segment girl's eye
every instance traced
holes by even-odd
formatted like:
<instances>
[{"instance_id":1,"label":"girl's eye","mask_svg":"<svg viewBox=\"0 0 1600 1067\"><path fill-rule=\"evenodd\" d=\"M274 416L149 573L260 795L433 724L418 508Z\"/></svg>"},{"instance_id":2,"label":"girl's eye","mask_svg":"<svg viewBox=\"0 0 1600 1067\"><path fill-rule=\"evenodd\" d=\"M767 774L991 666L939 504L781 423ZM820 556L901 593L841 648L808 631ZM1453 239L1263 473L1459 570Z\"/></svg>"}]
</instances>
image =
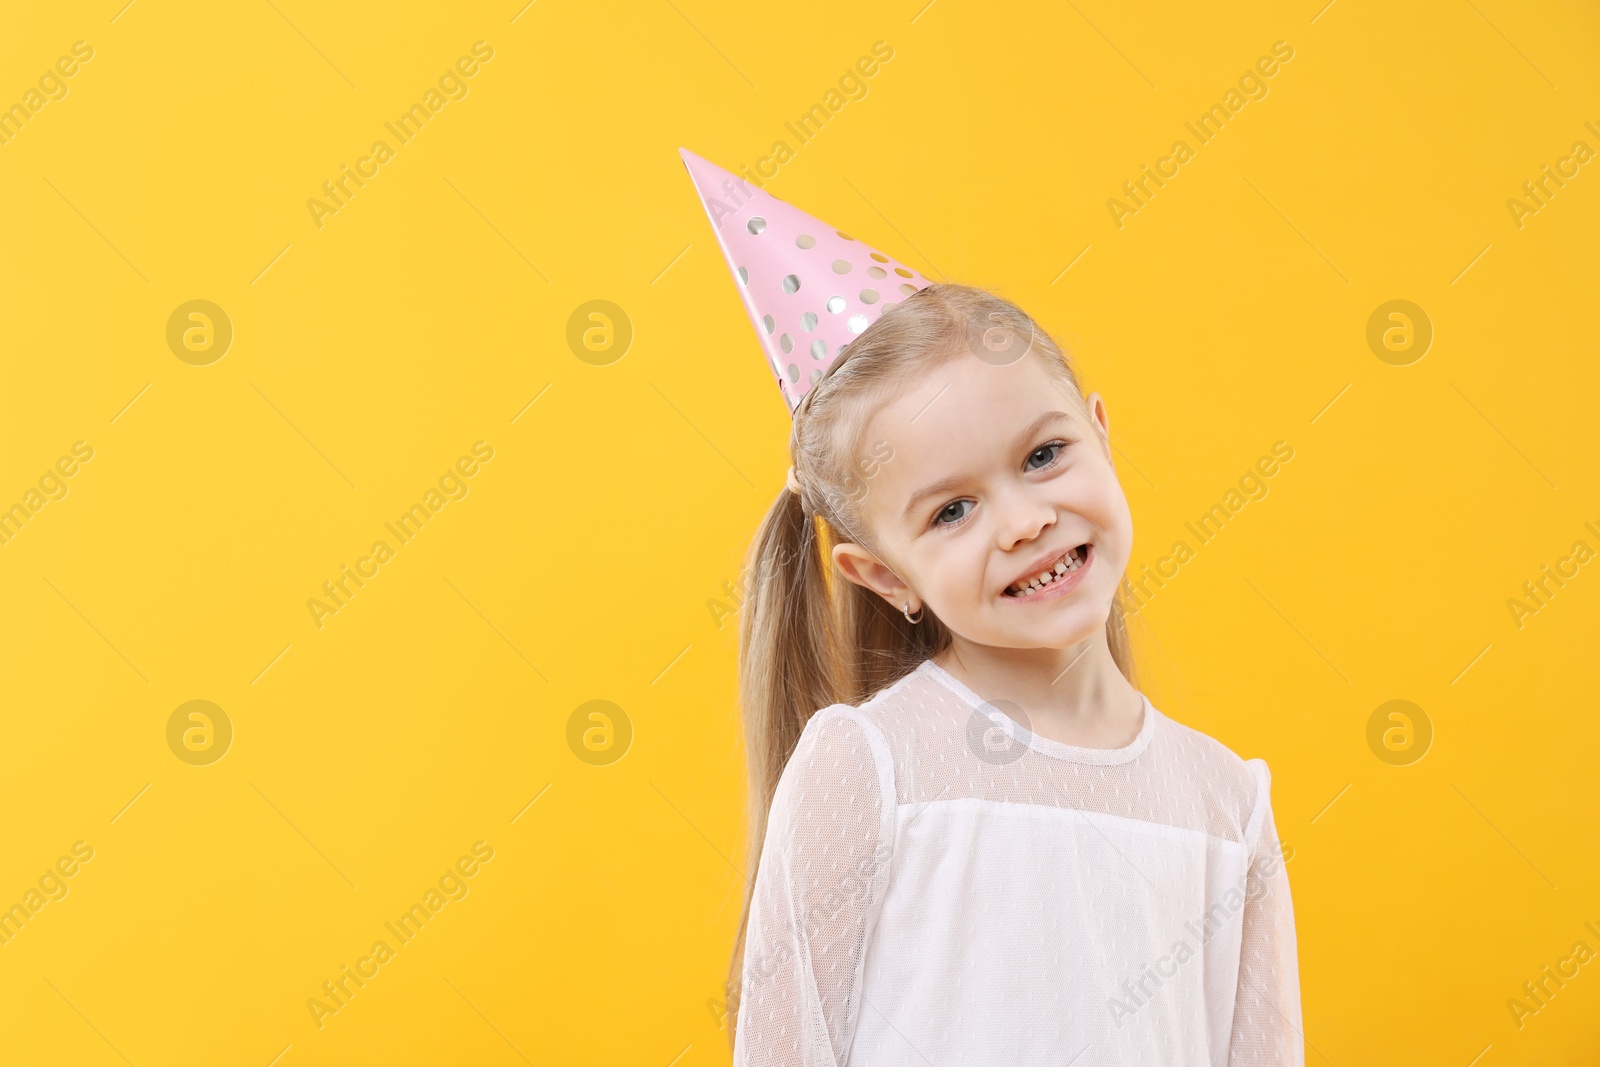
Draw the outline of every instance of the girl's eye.
<instances>
[{"instance_id":1,"label":"girl's eye","mask_svg":"<svg viewBox=\"0 0 1600 1067\"><path fill-rule=\"evenodd\" d=\"M1030 454L1030 461L1044 453L1049 453L1051 462L1043 464L1042 466L1029 468L1035 470L1044 469L1053 464L1060 450L1065 448L1069 442L1058 440L1043 445Z\"/></svg>"},{"instance_id":2,"label":"girl's eye","mask_svg":"<svg viewBox=\"0 0 1600 1067\"><path fill-rule=\"evenodd\" d=\"M959 509L963 505L970 505L974 502L963 499L953 501L941 508L934 517L933 524L937 526L953 526L965 519L966 513L962 512L953 516L951 514L952 509ZM943 521L948 517L952 517L957 521L949 522Z\"/></svg>"}]
</instances>

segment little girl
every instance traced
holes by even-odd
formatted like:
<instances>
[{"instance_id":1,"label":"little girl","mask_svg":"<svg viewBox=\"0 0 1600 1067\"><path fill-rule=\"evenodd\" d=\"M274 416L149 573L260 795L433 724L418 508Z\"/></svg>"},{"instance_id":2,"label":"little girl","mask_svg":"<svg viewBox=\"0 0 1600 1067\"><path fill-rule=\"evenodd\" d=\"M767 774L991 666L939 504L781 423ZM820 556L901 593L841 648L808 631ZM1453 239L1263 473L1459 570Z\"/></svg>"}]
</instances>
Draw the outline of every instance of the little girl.
<instances>
[{"instance_id":1,"label":"little girl","mask_svg":"<svg viewBox=\"0 0 1600 1067\"><path fill-rule=\"evenodd\" d=\"M751 545L741 622L740 677L752 803L749 886L729 979L734 1065L1051 1065L1057 1067L1304 1064L1292 902L1270 805L1268 768L1165 716L1138 690L1118 593L1133 544L1132 519L1111 458L1107 406L1097 393L1084 398L1066 355L1019 307L979 288L929 282L861 244L812 270L806 252L854 240L739 182L737 204L706 194L715 167L684 153L792 411L791 474ZM791 353L836 313L851 338L832 359L805 376ZM872 305L892 270L909 281L867 322L842 317ZM808 291L816 313L782 300Z\"/></svg>"}]
</instances>

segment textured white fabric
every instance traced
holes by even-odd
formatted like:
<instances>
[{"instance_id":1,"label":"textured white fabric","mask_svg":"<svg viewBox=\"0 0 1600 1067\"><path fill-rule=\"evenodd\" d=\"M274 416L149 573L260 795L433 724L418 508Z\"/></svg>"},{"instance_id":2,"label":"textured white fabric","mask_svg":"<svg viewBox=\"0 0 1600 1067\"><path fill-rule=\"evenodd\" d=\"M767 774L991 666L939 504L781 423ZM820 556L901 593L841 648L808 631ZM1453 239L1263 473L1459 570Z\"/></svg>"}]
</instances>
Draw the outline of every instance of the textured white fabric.
<instances>
[{"instance_id":1,"label":"textured white fabric","mask_svg":"<svg viewBox=\"0 0 1600 1067\"><path fill-rule=\"evenodd\" d=\"M1270 807L1268 767L1164 716L1145 699L1143 728L1131 745L1116 750L1077 748L1031 734L930 660L860 706L832 705L810 719L776 789L749 918L734 1067L949 1065L1084 1067L1280 1067L1305 1063L1292 900Z\"/></svg>"}]
</instances>

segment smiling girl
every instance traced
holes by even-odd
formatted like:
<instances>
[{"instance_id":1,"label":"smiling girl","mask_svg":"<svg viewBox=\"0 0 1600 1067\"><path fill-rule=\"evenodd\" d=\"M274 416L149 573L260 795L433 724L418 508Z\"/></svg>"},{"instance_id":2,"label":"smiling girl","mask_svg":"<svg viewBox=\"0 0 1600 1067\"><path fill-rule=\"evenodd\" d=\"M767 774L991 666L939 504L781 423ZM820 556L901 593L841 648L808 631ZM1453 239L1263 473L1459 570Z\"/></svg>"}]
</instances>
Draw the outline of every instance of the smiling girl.
<instances>
[{"instance_id":1,"label":"smiling girl","mask_svg":"<svg viewBox=\"0 0 1600 1067\"><path fill-rule=\"evenodd\" d=\"M1137 687L1119 593L1133 544L1132 518L1111 457L1108 408L1098 393L1084 397L1066 355L1019 307L979 288L926 282L882 255L824 254L824 273L786 273L780 289L842 308L833 274L908 278L899 301L851 324L854 337L803 386L783 318L757 306L787 267L752 268L760 250L741 235L769 235L783 259L815 248L818 223L769 198L754 198L726 223L707 205L751 311L792 404L791 473L750 548L739 663L752 806L749 886L729 977L735 1065L1216 1065L1274 1067L1304 1063L1293 909L1270 804L1268 768L1163 715ZM802 333L825 321L792 307ZM709 164L684 154L703 189ZM771 228L781 210L794 226Z\"/></svg>"}]
</instances>

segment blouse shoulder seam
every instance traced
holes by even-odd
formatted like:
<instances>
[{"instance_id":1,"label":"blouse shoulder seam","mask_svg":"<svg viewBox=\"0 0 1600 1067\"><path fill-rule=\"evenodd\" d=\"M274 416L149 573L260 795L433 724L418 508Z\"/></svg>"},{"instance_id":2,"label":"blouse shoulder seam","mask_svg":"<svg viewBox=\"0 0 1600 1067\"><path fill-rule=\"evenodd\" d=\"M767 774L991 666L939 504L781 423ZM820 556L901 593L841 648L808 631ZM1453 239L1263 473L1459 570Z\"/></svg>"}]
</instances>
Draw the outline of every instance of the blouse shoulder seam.
<instances>
[{"instance_id":1,"label":"blouse shoulder seam","mask_svg":"<svg viewBox=\"0 0 1600 1067\"><path fill-rule=\"evenodd\" d=\"M1261 831L1270 803L1270 770L1264 759L1257 757L1242 761L1245 769L1250 776L1255 787L1255 797L1245 834L1252 859L1258 847Z\"/></svg>"},{"instance_id":2,"label":"blouse shoulder seam","mask_svg":"<svg viewBox=\"0 0 1600 1067\"><path fill-rule=\"evenodd\" d=\"M816 712L807 723L806 729L820 728L830 721L840 718L853 723L862 731L872 755L884 808L883 824L891 835L894 822L893 812L897 802L895 768L892 754L889 749L887 737L880 725L860 707L841 702L830 705Z\"/></svg>"}]
</instances>

